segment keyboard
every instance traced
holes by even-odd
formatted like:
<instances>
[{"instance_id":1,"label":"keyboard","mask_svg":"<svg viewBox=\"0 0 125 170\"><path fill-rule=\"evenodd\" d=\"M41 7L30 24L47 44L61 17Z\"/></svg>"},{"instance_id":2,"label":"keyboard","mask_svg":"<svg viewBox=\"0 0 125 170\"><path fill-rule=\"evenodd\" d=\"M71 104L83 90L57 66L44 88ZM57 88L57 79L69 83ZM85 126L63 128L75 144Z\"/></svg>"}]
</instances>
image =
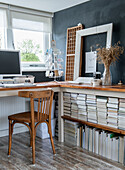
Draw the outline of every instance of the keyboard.
<instances>
[{"instance_id":1,"label":"keyboard","mask_svg":"<svg viewBox=\"0 0 125 170\"><path fill-rule=\"evenodd\" d=\"M37 85L30 83L19 83L17 84L0 84L0 87L10 88L17 87L32 87Z\"/></svg>"}]
</instances>

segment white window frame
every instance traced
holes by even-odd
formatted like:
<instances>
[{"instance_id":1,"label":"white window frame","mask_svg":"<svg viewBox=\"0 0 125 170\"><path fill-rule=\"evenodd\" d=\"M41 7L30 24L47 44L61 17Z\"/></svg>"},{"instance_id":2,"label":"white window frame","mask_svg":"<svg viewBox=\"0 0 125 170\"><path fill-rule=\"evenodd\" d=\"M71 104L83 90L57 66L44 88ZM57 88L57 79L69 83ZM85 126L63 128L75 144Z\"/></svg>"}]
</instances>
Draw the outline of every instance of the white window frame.
<instances>
[{"instance_id":1,"label":"white window frame","mask_svg":"<svg viewBox=\"0 0 125 170\"><path fill-rule=\"evenodd\" d=\"M0 24L1 25L0 28L4 33L4 37L3 40L4 38L4 43L2 42L0 43L4 44L4 48L0 48L2 49L6 49L7 47L7 13L6 9L2 8L1 9L2 13L6 15L3 15L4 24L3 22L4 25L2 25Z\"/></svg>"},{"instance_id":2,"label":"white window frame","mask_svg":"<svg viewBox=\"0 0 125 170\"><path fill-rule=\"evenodd\" d=\"M7 25L8 23L7 32L7 49L5 50L14 50L14 39L13 35L12 20L11 13L12 11L17 12L19 12L27 14L31 14L37 16L47 17L51 19L51 27L52 29L52 18L54 14L50 12L46 12L42 11L29 9L21 7L17 7L13 5L5 4L0 3L0 8L6 10L7 18ZM39 64L36 62L32 62L28 63L27 61L27 64L30 64L25 68L26 67L22 67L22 71L46 71L46 68L44 67L39 66L40 65L42 64L40 62ZM51 29L50 37L50 42L51 44L52 36L52 31ZM38 66L38 67L30 67L30 65L38 65Z\"/></svg>"}]
</instances>

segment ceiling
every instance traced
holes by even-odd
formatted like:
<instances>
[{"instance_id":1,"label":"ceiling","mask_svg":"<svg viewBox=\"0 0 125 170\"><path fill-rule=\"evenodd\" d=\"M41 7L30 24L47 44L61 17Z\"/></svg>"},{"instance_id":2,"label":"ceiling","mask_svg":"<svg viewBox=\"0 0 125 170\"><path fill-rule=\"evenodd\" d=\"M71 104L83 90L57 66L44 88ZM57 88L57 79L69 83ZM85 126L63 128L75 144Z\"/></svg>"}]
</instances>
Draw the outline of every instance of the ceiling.
<instances>
[{"instance_id":1,"label":"ceiling","mask_svg":"<svg viewBox=\"0 0 125 170\"><path fill-rule=\"evenodd\" d=\"M0 0L0 2L1 2L13 5L27 7L27 8L31 8L44 11L51 12L56 12L70 7L86 2L91 0Z\"/></svg>"}]
</instances>

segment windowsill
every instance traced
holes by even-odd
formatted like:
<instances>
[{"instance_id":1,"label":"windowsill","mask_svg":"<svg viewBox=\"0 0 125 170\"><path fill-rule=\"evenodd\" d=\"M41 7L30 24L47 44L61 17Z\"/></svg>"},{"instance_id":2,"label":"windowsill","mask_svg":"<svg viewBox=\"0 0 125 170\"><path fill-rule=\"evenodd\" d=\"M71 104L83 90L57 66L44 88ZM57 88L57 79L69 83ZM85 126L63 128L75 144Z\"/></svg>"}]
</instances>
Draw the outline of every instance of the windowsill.
<instances>
[{"instance_id":1,"label":"windowsill","mask_svg":"<svg viewBox=\"0 0 125 170\"><path fill-rule=\"evenodd\" d=\"M38 67L28 67L26 68L22 68L22 72L39 72L46 71L46 68L42 67L44 68Z\"/></svg>"}]
</instances>

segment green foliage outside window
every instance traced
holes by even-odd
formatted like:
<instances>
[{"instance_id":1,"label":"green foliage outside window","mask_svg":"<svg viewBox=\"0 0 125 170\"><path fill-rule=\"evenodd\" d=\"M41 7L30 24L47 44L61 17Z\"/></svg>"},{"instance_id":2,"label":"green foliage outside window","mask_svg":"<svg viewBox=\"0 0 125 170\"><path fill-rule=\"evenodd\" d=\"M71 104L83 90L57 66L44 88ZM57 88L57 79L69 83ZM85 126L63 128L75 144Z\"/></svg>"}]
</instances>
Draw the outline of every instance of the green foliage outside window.
<instances>
[{"instance_id":1,"label":"green foliage outside window","mask_svg":"<svg viewBox=\"0 0 125 170\"><path fill-rule=\"evenodd\" d=\"M40 50L40 45L33 42L33 40L29 40L31 39L27 40L22 41L24 42L18 43L18 49L20 50L21 54L21 61L23 61L28 62L33 61L37 62L41 60L39 59L38 54L41 53L43 52Z\"/></svg>"}]
</instances>

